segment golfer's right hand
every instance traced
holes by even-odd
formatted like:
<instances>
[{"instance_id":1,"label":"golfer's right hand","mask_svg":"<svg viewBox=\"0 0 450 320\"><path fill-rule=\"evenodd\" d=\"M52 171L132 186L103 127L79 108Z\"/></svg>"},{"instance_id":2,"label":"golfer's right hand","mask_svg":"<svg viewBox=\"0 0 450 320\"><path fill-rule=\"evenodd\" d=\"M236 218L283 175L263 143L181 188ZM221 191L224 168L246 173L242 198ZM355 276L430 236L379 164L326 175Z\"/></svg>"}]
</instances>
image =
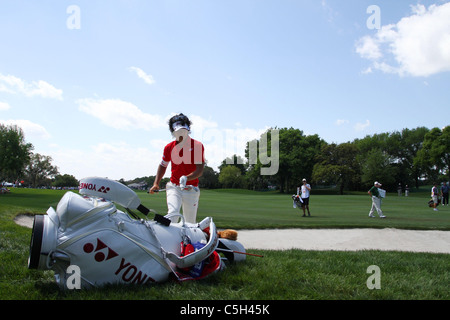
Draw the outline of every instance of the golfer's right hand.
<instances>
[{"instance_id":1,"label":"golfer's right hand","mask_svg":"<svg viewBox=\"0 0 450 320\"><path fill-rule=\"evenodd\" d=\"M159 191L160 189L158 185L154 185L149 189L149 193L151 194L155 194L154 193Z\"/></svg>"}]
</instances>

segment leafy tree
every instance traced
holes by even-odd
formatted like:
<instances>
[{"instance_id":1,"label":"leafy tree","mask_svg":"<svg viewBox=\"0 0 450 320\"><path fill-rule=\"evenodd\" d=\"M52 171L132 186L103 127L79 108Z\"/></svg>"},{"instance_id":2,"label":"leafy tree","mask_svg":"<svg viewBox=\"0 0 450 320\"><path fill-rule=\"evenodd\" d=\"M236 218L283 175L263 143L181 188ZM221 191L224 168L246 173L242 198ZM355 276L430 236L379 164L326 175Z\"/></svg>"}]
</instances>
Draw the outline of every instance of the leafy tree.
<instances>
[{"instance_id":1,"label":"leafy tree","mask_svg":"<svg viewBox=\"0 0 450 320\"><path fill-rule=\"evenodd\" d=\"M227 166L235 166L240 169L242 175L245 175L247 169L247 165L245 163L244 159L242 159L242 157L235 154L231 157L229 157L223 160L220 166L218 168L220 173L222 169Z\"/></svg>"},{"instance_id":2,"label":"leafy tree","mask_svg":"<svg viewBox=\"0 0 450 320\"><path fill-rule=\"evenodd\" d=\"M375 134L371 136L367 136L362 139L356 139L352 142L355 143L358 148L360 152L360 156L365 157L367 153L375 149L378 149L388 153L390 153L389 140L389 133L382 133L380 134Z\"/></svg>"},{"instance_id":3,"label":"leafy tree","mask_svg":"<svg viewBox=\"0 0 450 320\"><path fill-rule=\"evenodd\" d=\"M393 166L391 166L391 159L389 155L385 152L379 149L373 149L367 153L366 160L362 166L362 181L365 186L370 186L374 181L378 181L383 184L384 188L390 187L391 188L395 186L396 180L395 178L396 174L396 168Z\"/></svg>"},{"instance_id":4,"label":"leafy tree","mask_svg":"<svg viewBox=\"0 0 450 320\"><path fill-rule=\"evenodd\" d=\"M199 179L199 183L200 187L205 188L214 189L219 187L219 178L218 173L215 172L212 167L206 166L205 165L204 170L202 175Z\"/></svg>"},{"instance_id":5,"label":"leafy tree","mask_svg":"<svg viewBox=\"0 0 450 320\"><path fill-rule=\"evenodd\" d=\"M275 155L270 154L272 148L271 129L262 135L260 140L252 141L253 146L257 146L258 152L257 159L250 160L251 152L249 152L249 147L250 141L247 145L246 156L250 163L255 163L250 165L247 174L248 180L255 188L255 184L262 185L267 185L270 181L279 186L280 192L289 192L295 189L301 182L302 178L311 178L316 156L320 153L320 148L325 142L316 135L305 136L302 130L292 128L279 128L279 139L278 158L279 162L278 171L273 175L264 177L260 175L260 171L263 166L260 160L262 155L274 158ZM267 135L267 151L260 147L263 135Z\"/></svg>"},{"instance_id":6,"label":"leafy tree","mask_svg":"<svg viewBox=\"0 0 450 320\"><path fill-rule=\"evenodd\" d=\"M340 184L340 194L342 195L345 187L346 187L350 184L357 182L360 178L360 166L356 159L358 153L358 149L356 145L351 143L345 143L337 145L333 143L328 145L323 145L320 153L317 157L318 162L314 166L312 178L313 182L329 184Z\"/></svg>"},{"instance_id":7,"label":"leafy tree","mask_svg":"<svg viewBox=\"0 0 450 320\"><path fill-rule=\"evenodd\" d=\"M434 128L425 135L422 148L418 152L414 162L415 165L426 169L428 174L433 176L433 178L438 176L439 173L446 173L450 179L450 174L449 170L450 166L450 125L442 129Z\"/></svg>"},{"instance_id":8,"label":"leafy tree","mask_svg":"<svg viewBox=\"0 0 450 320\"><path fill-rule=\"evenodd\" d=\"M52 158L49 156L41 155L37 153L32 155L30 161L26 167L25 171L26 177L30 184L34 187L42 186L50 184L49 179L51 179L58 174L58 169L51 164Z\"/></svg>"},{"instance_id":9,"label":"leafy tree","mask_svg":"<svg viewBox=\"0 0 450 320\"><path fill-rule=\"evenodd\" d=\"M385 165L384 169L391 174L388 178L389 184L384 180L384 187L395 190L398 183L407 184L415 183L418 188L420 178L423 174L427 167L414 161L418 151L422 146L425 134L430 130L424 127L419 127L415 129L404 129L400 132L396 131L391 133L383 133L377 134L360 139L356 139L353 143L356 144L360 151L357 156L357 160L365 170L365 174L362 183L367 184L369 180L371 164L365 163L373 157L374 150L378 150L377 152L380 157L379 161L389 161Z\"/></svg>"},{"instance_id":10,"label":"leafy tree","mask_svg":"<svg viewBox=\"0 0 450 320\"><path fill-rule=\"evenodd\" d=\"M55 180L52 184L53 186L58 188L61 187L75 187L79 186L79 182L73 175L65 174L63 175L57 175L55 176Z\"/></svg>"},{"instance_id":11,"label":"leafy tree","mask_svg":"<svg viewBox=\"0 0 450 320\"><path fill-rule=\"evenodd\" d=\"M300 185L303 178L310 180L312 176L314 166L316 162L316 158L325 142L316 135L305 136L302 131L291 129L280 130L280 168L283 168L278 175L281 185L281 190L283 193L283 186L285 186L287 192L295 189L295 187Z\"/></svg>"},{"instance_id":12,"label":"leafy tree","mask_svg":"<svg viewBox=\"0 0 450 320\"><path fill-rule=\"evenodd\" d=\"M235 166L230 165L225 167L221 170L221 171L219 175L219 181L221 184L223 188L241 188L243 187L243 183L244 181L243 176L239 168Z\"/></svg>"},{"instance_id":13,"label":"leafy tree","mask_svg":"<svg viewBox=\"0 0 450 320\"><path fill-rule=\"evenodd\" d=\"M25 142L24 134L21 128L17 126L7 126L0 124L0 180L16 180L22 173L27 163L29 162L33 145Z\"/></svg>"},{"instance_id":14,"label":"leafy tree","mask_svg":"<svg viewBox=\"0 0 450 320\"><path fill-rule=\"evenodd\" d=\"M389 138L390 154L394 157L394 161L398 166L398 176L396 177L396 181L404 185L409 184L413 181L417 189L419 186L419 179L423 172L419 166L414 163L414 159L417 155L418 152L422 147L425 135L430 131L424 127L419 127L415 129L404 129L400 132L393 132Z\"/></svg>"},{"instance_id":15,"label":"leafy tree","mask_svg":"<svg viewBox=\"0 0 450 320\"><path fill-rule=\"evenodd\" d=\"M259 161L258 163L248 166L250 167L246 173L245 178L246 184L248 189L255 190L264 190L268 188L269 184L277 184L273 182L272 181L272 177L270 176L265 175L261 175L261 169L262 165Z\"/></svg>"}]
</instances>

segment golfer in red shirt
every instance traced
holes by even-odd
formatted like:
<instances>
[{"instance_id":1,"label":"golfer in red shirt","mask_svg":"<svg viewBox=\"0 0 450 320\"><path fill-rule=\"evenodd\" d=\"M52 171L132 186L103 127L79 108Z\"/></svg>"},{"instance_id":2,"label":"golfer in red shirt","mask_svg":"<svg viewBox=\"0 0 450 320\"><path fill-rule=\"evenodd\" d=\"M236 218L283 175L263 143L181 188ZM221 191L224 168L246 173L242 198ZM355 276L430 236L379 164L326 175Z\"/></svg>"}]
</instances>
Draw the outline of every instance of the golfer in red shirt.
<instances>
[{"instance_id":1,"label":"golfer in red shirt","mask_svg":"<svg viewBox=\"0 0 450 320\"><path fill-rule=\"evenodd\" d=\"M171 174L170 181L166 186L166 191L168 210L168 219L173 214L180 214L180 209L182 208L184 218L186 223L196 223L196 219L200 192L198 185L199 181L198 178L202 175L205 163L204 154L204 148L202 143L193 139L189 136L191 123L187 116L181 113L169 119L169 128L175 140L166 145L164 149L162 160L158 167L157 172L153 186L148 190L152 194L160 189L159 184L165 173L168 165L171 164ZM170 219L175 223L179 218L175 216ZM185 186L193 186L198 188L188 188Z\"/></svg>"}]
</instances>

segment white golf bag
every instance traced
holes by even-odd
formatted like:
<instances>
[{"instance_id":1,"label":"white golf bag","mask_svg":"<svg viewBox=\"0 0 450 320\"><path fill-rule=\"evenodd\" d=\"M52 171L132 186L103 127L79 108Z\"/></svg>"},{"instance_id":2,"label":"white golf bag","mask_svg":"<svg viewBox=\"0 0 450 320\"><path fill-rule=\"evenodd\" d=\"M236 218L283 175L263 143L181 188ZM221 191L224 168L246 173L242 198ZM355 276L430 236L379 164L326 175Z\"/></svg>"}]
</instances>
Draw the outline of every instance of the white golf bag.
<instances>
[{"instance_id":1,"label":"white golf bag","mask_svg":"<svg viewBox=\"0 0 450 320\"><path fill-rule=\"evenodd\" d=\"M172 277L179 281L203 278L222 269L225 261L237 261L245 259L245 255L233 253L237 251L245 253L245 249L239 242L226 239L219 239L213 219L209 216L197 224L186 224L181 214L179 223L171 222L171 217L156 214L153 220L136 218L132 210L137 210L146 216L151 211L142 205L136 193L124 185L115 181L94 177L81 180L78 194L68 191L59 202L55 211L51 206L45 215L35 215L28 262L29 269L54 270L56 281L61 288L84 288L119 283L142 284L165 281ZM216 250L223 250L226 258L221 258ZM115 203L125 208L126 212L119 210ZM188 245L192 249L188 252L184 249Z\"/></svg>"},{"instance_id":2,"label":"white golf bag","mask_svg":"<svg viewBox=\"0 0 450 320\"><path fill-rule=\"evenodd\" d=\"M304 204L302 198L298 195L292 195L293 203L293 208L302 208Z\"/></svg>"}]
</instances>

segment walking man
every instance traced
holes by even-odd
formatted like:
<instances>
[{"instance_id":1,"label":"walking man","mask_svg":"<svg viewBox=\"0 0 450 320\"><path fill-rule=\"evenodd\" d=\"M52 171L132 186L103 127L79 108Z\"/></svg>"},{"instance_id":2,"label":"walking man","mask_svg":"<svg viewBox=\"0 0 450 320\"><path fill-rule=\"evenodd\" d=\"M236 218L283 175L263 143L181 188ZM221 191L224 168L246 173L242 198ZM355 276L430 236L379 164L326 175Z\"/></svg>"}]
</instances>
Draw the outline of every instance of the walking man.
<instances>
[{"instance_id":1,"label":"walking man","mask_svg":"<svg viewBox=\"0 0 450 320\"><path fill-rule=\"evenodd\" d=\"M372 205L371 209L369 213L369 217L375 217L373 214L376 209L376 211L380 218L385 218L381 209L381 198L380 194L379 189L382 186L377 180L368 192L372 199Z\"/></svg>"}]
</instances>

